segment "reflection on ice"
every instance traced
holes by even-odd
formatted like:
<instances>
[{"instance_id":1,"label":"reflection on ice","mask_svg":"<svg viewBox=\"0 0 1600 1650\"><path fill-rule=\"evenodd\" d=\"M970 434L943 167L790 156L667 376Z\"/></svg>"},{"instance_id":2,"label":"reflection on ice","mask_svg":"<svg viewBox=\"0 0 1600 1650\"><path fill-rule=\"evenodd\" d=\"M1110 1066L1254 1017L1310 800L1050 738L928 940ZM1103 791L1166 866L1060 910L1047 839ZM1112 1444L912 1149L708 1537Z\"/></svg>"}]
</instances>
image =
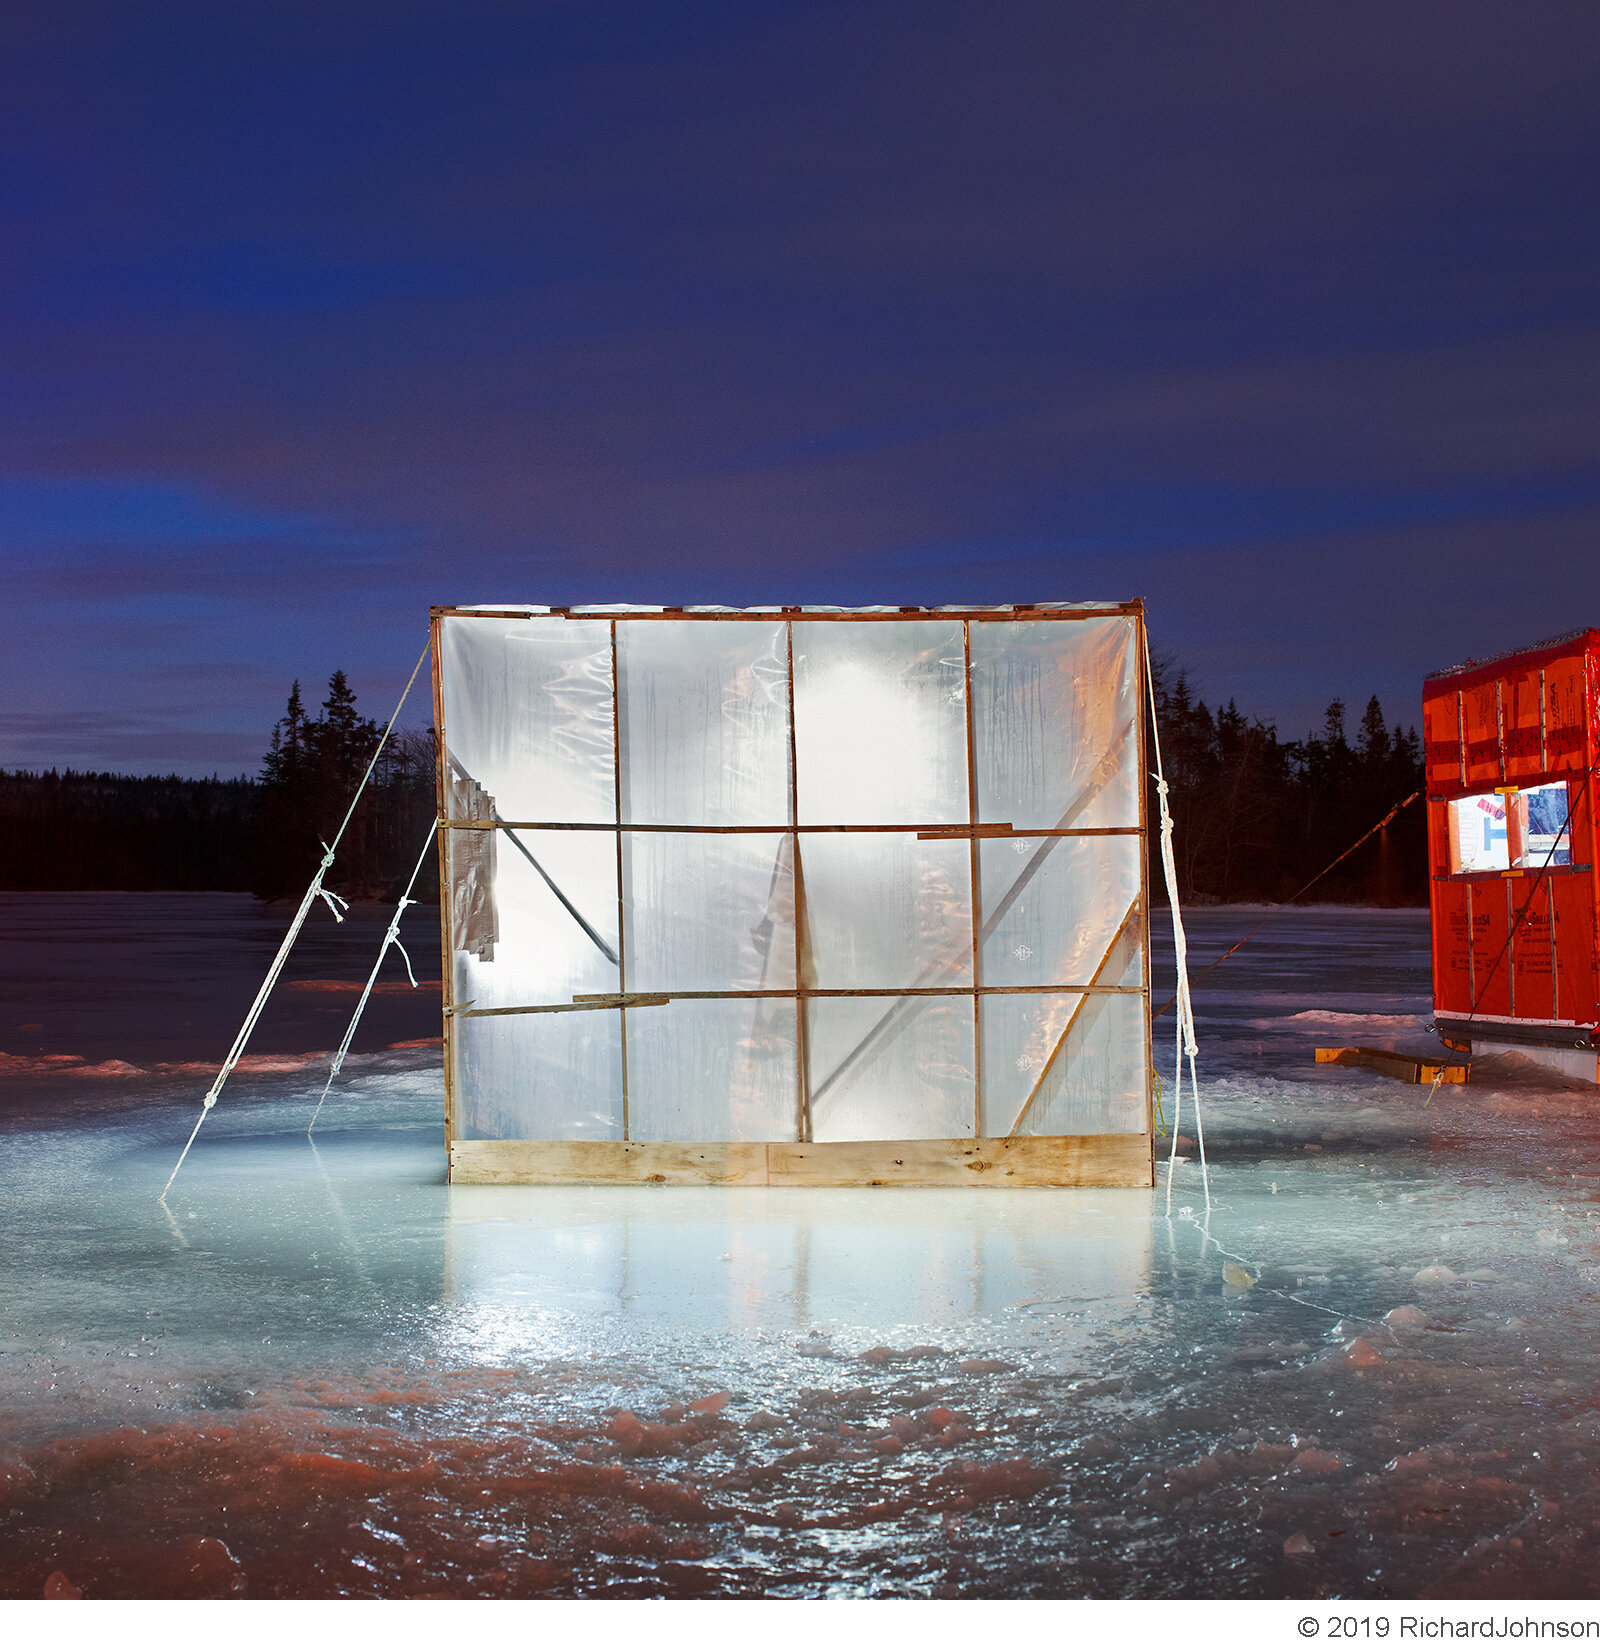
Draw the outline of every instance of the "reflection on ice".
<instances>
[{"instance_id":1,"label":"reflection on ice","mask_svg":"<svg viewBox=\"0 0 1600 1650\"><path fill-rule=\"evenodd\" d=\"M1061 1301L1118 1301L1131 1312L1147 1293L1151 1242L1148 1193L1103 1191L1070 1198L1039 1190L652 1189L642 1200L636 1188L513 1188L457 1186L449 1189L445 1289L452 1304L481 1324L500 1322L514 1343L520 1316L534 1302L543 1313L625 1315L635 1336L666 1324L673 1333L719 1331L801 1336L823 1324L840 1347L882 1339L885 1325L959 1336L972 1323L1048 1296Z\"/></svg>"},{"instance_id":2,"label":"reflection on ice","mask_svg":"<svg viewBox=\"0 0 1600 1650\"><path fill-rule=\"evenodd\" d=\"M205 1082L151 1074L194 1053L179 1040L126 1043L140 1077L100 1077L89 1113L70 1082L13 1079L0 1182L0 1593L285 1595L880 1594L888 1596L1593 1594L1600 1571L1600 1420L1592 1402L1600 1351L1600 1096L1509 1069L1434 1097L1367 1072L1310 1064L1319 1016L1361 1016L1361 1040L1419 1047L1428 987L1421 913L1286 913L1197 994L1214 1207L1207 1227L1192 1144L1183 1141L1171 1222L1156 1192L447 1187L435 1050L369 1046L332 1094L315 1147L303 1135L322 1069L285 1030L278 1065L236 1078L164 1207L155 1201ZM1258 917L1219 910L1191 923L1201 964ZM20 1051L119 1059L112 1013L97 1042Z\"/></svg>"}]
</instances>

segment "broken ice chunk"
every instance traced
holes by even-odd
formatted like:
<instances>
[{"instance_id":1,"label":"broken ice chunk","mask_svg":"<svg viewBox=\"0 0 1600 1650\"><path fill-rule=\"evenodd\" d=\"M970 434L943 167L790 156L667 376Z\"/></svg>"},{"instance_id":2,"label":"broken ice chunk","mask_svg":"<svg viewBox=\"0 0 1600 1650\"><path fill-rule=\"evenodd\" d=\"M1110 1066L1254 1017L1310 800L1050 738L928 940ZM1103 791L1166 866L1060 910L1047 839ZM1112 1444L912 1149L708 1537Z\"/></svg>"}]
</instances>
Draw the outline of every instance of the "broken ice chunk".
<instances>
[{"instance_id":1,"label":"broken ice chunk","mask_svg":"<svg viewBox=\"0 0 1600 1650\"><path fill-rule=\"evenodd\" d=\"M1413 1284L1420 1286L1445 1286L1459 1282L1458 1275L1448 1266L1441 1264L1433 1264L1421 1268L1412 1279Z\"/></svg>"},{"instance_id":2,"label":"broken ice chunk","mask_svg":"<svg viewBox=\"0 0 1600 1650\"><path fill-rule=\"evenodd\" d=\"M1411 1328L1425 1328L1429 1321L1427 1314L1419 1307L1409 1304L1405 1304L1392 1309L1384 1315L1384 1322L1396 1327Z\"/></svg>"},{"instance_id":3,"label":"broken ice chunk","mask_svg":"<svg viewBox=\"0 0 1600 1650\"><path fill-rule=\"evenodd\" d=\"M1319 1363L1328 1366L1347 1368L1361 1368L1383 1363L1382 1354L1367 1340L1358 1336L1349 1341L1346 1345L1328 1353Z\"/></svg>"},{"instance_id":4,"label":"broken ice chunk","mask_svg":"<svg viewBox=\"0 0 1600 1650\"><path fill-rule=\"evenodd\" d=\"M1256 1278L1234 1261L1225 1261L1223 1268L1223 1278L1226 1286L1240 1290L1246 1290L1254 1286Z\"/></svg>"},{"instance_id":5,"label":"broken ice chunk","mask_svg":"<svg viewBox=\"0 0 1600 1650\"><path fill-rule=\"evenodd\" d=\"M1315 1549L1313 1544L1303 1532L1296 1532L1284 1541L1282 1549L1286 1556L1305 1556L1314 1553Z\"/></svg>"}]
</instances>

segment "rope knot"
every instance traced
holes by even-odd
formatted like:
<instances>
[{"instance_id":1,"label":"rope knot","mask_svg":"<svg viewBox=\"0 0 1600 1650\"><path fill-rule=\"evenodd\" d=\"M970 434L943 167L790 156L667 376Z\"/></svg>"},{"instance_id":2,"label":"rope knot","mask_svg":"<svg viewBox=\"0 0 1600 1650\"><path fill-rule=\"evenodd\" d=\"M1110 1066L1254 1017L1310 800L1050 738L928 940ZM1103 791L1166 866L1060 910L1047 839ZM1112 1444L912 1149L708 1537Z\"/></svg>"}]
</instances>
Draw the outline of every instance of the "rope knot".
<instances>
[{"instance_id":1,"label":"rope knot","mask_svg":"<svg viewBox=\"0 0 1600 1650\"><path fill-rule=\"evenodd\" d=\"M344 918L343 911L348 909L350 903L337 895L319 885L316 890L317 894L326 903L336 922L343 922Z\"/></svg>"}]
</instances>

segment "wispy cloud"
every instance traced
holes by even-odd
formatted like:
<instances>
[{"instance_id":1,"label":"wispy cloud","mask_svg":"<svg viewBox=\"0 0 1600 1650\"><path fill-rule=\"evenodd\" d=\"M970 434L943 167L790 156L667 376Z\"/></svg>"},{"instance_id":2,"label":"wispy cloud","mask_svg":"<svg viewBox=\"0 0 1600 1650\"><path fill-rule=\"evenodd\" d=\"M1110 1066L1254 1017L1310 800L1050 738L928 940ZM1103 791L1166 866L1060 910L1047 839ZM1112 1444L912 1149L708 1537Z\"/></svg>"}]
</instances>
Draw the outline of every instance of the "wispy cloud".
<instances>
[{"instance_id":1,"label":"wispy cloud","mask_svg":"<svg viewBox=\"0 0 1600 1650\"><path fill-rule=\"evenodd\" d=\"M1587 3L1310 6L976 0L597 0L592 4L174 4L148 11L36 0L0 20L0 166L9 256L0 262L0 520L14 705L45 719L0 741L0 763L97 744L96 765L176 763L182 740L270 727L288 680L351 667L374 703L408 672L427 604L444 600L995 600L1143 589L1159 634L1217 686L1287 723L1338 693L1406 691L1463 630L1531 625L1594 585L1570 524L1588 522L1600 483L1600 222L1589 208L1600 151L1600 81ZM1477 558L1563 569L1564 595L1537 580L1491 602L1437 572ZM148 724L49 722L100 703L157 718Z\"/></svg>"}]
</instances>

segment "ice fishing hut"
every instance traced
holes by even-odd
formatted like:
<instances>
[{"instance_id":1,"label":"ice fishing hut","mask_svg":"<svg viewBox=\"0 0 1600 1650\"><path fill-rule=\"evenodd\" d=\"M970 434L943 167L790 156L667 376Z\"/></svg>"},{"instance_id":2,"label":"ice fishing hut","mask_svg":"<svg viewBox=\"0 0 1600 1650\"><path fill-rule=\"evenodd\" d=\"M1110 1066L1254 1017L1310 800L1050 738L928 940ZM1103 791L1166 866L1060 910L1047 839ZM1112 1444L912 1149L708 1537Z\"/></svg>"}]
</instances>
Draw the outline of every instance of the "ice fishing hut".
<instances>
[{"instance_id":1,"label":"ice fishing hut","mask_svg":"<svg viewBox=\"0 0 1600 1650\"><path fill-rule=\"evenodd\" d=\"M1531 648L1433 673L1424 685L1435 1023L1443 1038L1478 1055L1514 1050L1573 1077L1600 1082L1600 955L1596 955L1599 904L1593 783L1600 750L1600 630L1585 628Z\"/></svg>"},{"instance_id":2,"label":"ice fishing hut","mask_svg":"<svg viewBox=\"0 0 1600 1650\"><path fill-rule=\"evenodd\" d=\"M1144 799L1146 694L1141 603L981 608L437 607L432 619L439 783L448 1137L453 1181L513 1183L596 1181L764 1184L1151 1185L1150 1022Z\"/></svg>"}]
</instances>

